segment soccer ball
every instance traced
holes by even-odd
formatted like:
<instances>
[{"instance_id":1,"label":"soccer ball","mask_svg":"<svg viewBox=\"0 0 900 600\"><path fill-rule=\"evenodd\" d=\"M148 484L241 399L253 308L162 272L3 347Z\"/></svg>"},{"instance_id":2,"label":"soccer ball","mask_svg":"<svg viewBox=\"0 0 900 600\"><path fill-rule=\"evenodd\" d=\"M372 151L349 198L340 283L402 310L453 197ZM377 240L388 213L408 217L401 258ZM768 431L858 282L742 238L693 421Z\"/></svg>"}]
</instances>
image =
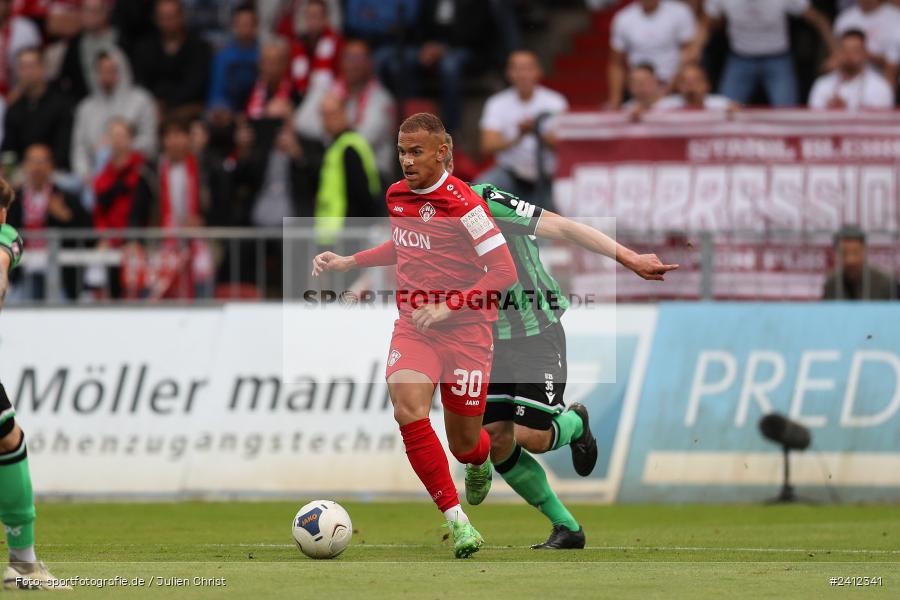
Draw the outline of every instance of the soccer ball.
<instances>
[{"instance_id":1,"label":"soccer ball","mask_svg":"<svg viewBox=\"0 0 900 600\"><path fill-rule=\"evenodd\" d=\"M329 559L340 555L350 543L353 529L350 517L346 510L336 502L325 500L316 500L305 505L297 513L292 524L293 536L301 552L308 557L316 559Z\"/></svg>"}]
</instances>

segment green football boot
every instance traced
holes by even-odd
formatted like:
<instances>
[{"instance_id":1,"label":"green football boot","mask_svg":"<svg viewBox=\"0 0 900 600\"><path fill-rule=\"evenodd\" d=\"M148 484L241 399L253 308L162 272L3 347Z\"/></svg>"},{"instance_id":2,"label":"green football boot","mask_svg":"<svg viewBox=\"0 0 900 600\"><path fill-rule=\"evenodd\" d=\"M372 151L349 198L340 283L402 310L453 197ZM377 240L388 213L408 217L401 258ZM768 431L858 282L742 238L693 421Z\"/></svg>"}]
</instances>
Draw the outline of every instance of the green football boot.
<instances>
[{"instance_id":1,"label":"green football boot","mask_svg":"<svg viewBox=\"0 0 900 600\"><path fill-rule=\"evenodd\" d=\"M492 465L489 458L483 465L477 465L467 464L465 467L465 490L467 502L471 505L477 505L483 502L491 489L492 477Z\"/></svg>"},{"instance_id":2,"label":"green football boot","mask_svg":"<svg viewBox=\"0 0 900 600\"><path fill-rule=\"evenodd\" d=\"M467 558L478 551L485 542L479 532L467 521L449 521L447 525L453 540L453 548L455 557L459 559Z\"/></svg>"}]
</instances>

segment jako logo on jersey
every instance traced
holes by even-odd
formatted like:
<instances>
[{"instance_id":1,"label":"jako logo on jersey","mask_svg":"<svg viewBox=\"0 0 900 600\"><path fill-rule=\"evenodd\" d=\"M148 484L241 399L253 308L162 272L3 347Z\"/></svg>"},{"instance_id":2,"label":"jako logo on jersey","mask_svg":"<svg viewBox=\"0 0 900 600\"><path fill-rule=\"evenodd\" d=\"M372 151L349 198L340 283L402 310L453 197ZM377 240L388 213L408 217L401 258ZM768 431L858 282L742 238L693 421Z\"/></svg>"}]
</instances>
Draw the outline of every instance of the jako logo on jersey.
<instances>
[{"instance_id":1,"label":"jako logo on jersey","mask_svg":"<svg viewBox=\"0 0 900 600\"><path fill-rule=\"evenodd\" d=\"M393 210L398 213L403 213L404 211L404 207L400 206L395 206Z\"/></svg>"},{"instance_id":2,"label":"jako logo on jersey","mask_svg":"<svg viewBox=\"0 0 900 600\"><path fill-rule=\"evenodd\" d=\"M394 366L397 362L402 356L400 352L396 350L392 350L390 354L388 362L388 366Z\"/></svg>"},{"instance_id":3,"label":"jako logo on jersey","mask_svg":"<svg viewBox=\"0 0 900 600\"><path fill-rule=\"evenodd\" d=\"M425 205L420 208L419 213L424 222L428 222L436 213L436 211L430 203L426 203Z\"/></svg>"},{"instance_id":4,"label":"jako logo on jersey","mask_svg":"<svg viewBox=\"0 0 900 600\"><path fill-rule=\"evenodd\" d=\"M414 248L422 248L427 250L431 249L430 235L409 231L395 226L392 237L396 245Z\"/></svg>"},{"instance_id":5,"label":"jako logo on jersey","mask_svg":"<svg viewBox=\"0 0 900 600\"><path fill-rule=\"evenodd\" d=\"M481 403L477 400L467 400L465 403L466 406L477 406Z\"/></svg>"}]
</instances>

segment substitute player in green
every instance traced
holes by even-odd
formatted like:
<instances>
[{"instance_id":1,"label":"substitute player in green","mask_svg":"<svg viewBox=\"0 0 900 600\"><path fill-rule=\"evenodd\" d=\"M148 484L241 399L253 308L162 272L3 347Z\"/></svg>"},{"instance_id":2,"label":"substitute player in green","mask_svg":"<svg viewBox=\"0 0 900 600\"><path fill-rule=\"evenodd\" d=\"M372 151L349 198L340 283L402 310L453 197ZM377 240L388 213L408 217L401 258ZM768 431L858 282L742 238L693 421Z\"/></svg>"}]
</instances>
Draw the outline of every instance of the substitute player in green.
<instances>
[{"instance_id":1,"label":"substitute player in green","mask_svg":"<svg viewBox=\"0 0 900 600\"><path fill-rule=\"evenodd\" d=\"M7 589L28 589L49 590L70 589L51 574L43 562L37 560L34 547L34 533L35 509L24 435L15 420L15 412L3 386L0 383L0 520L4 525L9 555L9 565L3 576L3 587ZM7 182L0 178L0 310L4 305L9 286L9 274L20 262L24 248L23 241L14 228L6 224L7 211L14 198L14 192Z\"/></svg>"}]
</instances>

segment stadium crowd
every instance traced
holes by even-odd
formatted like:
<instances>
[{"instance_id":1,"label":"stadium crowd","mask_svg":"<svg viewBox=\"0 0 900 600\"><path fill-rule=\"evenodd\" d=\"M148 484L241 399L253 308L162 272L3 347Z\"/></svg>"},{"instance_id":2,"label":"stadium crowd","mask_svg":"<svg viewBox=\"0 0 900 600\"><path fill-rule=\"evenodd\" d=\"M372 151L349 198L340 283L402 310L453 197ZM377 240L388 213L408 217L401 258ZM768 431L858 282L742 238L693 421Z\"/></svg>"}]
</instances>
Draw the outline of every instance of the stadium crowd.
<instances>
[{"instance_id":1,"label":"stadium crowd","mask_svg":"<svg viewBox=\"0 0 900 600\"><path fill-rule=\"evenodd\" d=\"M20 192L8 220L26 235L43 229L86 228L281 227L284 217L372 217L381 215L385 185L396 179L395 130L399 119L416 107L434 106L451 132L464 136L465 106L474 98L485 99L478 124L479 163L461 154L456 162L460 176L489 182L546 205L554 166L552 116L570 109L566 96L542 84L541 57L523 49L523 34L555 4L537 0L0 0L0 108L3 112L0 150L4 172ZM696 109L732 111L753 104L851 110L893 107L900 60L900 0L635 0L629 3L587 0L589 8L616 12L611 24L609 65L598 65L597 78L608 77L609 98L597 98L595 107L626 111L637 120L649 111ZM100 247L123 249L123 265L88 274L86 269L63 269L63 292L72 299L94 286L115 298L143 295L147 257L137 245L107 238ZM258 262L243 248L230 253L196 242L179 265L193 294L211 294L219 273L235 274L253 283ZM41 266L25 268L30 298L45 297ZM500 90L470 84L505 74L510 87ZM263 263L277 281L279 249L272 246ZM813 56L813 69L794 69ZM792 33L798 23L805 23L804 36Z\"/></svg>"}]
</instances>

